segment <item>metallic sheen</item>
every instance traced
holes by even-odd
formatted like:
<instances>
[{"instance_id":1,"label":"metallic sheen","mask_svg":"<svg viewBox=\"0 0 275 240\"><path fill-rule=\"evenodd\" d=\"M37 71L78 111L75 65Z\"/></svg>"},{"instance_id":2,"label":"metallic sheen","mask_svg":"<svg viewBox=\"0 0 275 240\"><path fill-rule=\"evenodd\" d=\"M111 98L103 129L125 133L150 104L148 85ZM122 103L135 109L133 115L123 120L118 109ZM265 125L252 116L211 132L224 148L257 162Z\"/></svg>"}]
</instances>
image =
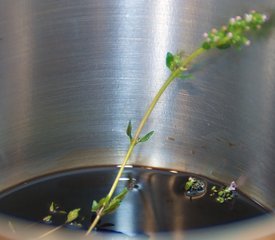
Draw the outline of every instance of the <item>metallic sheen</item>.
<instances>
[{"instance_id":1,"label":"metallic sheen","mask_svg":"<svg viewBox=\"0 0 275 240\"><path fill-rule=\"evenodd\" d=\"M124 132L130 119L136 128L149 103L170 72L165 66L166 51L175 52L182 49L189 53L200 45L203 33L226 23L230 17L242 14L253 9L271 15L275 10L275 0L252 0L248 1L228 0L79 0L0 0L0 191L34 177L56 171L79 167L109 164L119 164L128 147L128 140ZM191 71L196 79L174 82L161 99L144 130L154 130L155 134L150 141L137 147L130 163L197 173L227 183L236 181L240 189L253 199L271 209L275 210L275 123L275 40L274 25L271 17L270 26L263 29L263 36L251 36L251 46L240 51L233 49L226 51L214 50L195 64Z\"/></svg>"}]
</instances>

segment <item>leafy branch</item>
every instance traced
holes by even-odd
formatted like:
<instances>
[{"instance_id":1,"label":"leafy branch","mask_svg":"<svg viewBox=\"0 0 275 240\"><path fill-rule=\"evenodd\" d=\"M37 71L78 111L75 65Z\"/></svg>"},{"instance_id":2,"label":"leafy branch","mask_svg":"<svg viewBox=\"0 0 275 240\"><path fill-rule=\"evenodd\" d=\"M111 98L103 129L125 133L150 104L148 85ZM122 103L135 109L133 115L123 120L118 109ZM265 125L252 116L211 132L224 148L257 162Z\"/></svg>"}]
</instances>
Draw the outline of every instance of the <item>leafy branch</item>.
<instances>
[{"instance_id":1,"label":"leafy branch","mask_svg":"<svg viewBox=\"0 0 275 240\"><path fill-rule=\"evenodd\" d=\"M224 187L222 187L219 189L215 186L214 185L211 189L212 194L211 192L210 196L214 196L217 202L222 203L226 202L227 201L232 200L236 194L235 193L237 186L235 182L231 182L230 186Z\"/></svg>"},{"instance_id":2,"label":"leafy branch","mask_svg":"<svg viewBox=\"0 0 275 240\"><path fill-rule=\"evenodd\" d=\"M96 213L100 210L104 203L105 203L105 206L104 211L103 211L101 216L103 216L107 214L109 214L115 211L120 205L122 201L125 197L128 192L128 189L126 188L125 187L122 191L109 202L108 203L106 198L102 198L99 202L97 202L94 200L92 204L92 208L91 211Z\"/></svg>"},{"instance_id":3,"label":"leafy branch","mask_svg":"<svg viewBox=\"0 0 275 240\"><path fill-rule=\"evenodd\" d=\"M250 45L250 41L246 38L246 33L251 30L255 30L260 29L263 23L267 20L267 16L252 10L249 14L245 14L243 18L239 16L230 19L228 25L218 30L214 28L208 33L204 33L203 35L205 39L199 48L187 56L181 52L174 55L168 52L166 56L166 66L170 69L171 73L153 99L139 125L133 137L132 132L132 125L130 120L127 128L126 133L130 140L130 145L115 179L111 188L106 197L99 201L99 203L94 202L93 207L97 214L97 215L86 233L87 236L93 229L102 216L110 209L111 199L117 187L119 180L130 157L135 147L138 143L145 142L150 139L154 132L152 131L140 138L139 136L141 133L143 128L159 99L170 84L177 78L181 78L185 79L191 76L186 74L186 72L194 60L207 51L214 48L225 49L233 46L237 48Z\"/></svg>"},{"instance_id":4,"label":"leafy branch","mask_svg":"<svg viewBox=\"0 0 275 240\"><path fill-rule=\"evenodd\" d=\"M154 133L154 131L150 131L150 132L146 134L142 137L138 137L135 143L136 146L139 143L143 143L147 141L151 138ZM130 140L130 144L133 140L132 133L132 125L130 120L127 127L126 133Z\"/></svg>"},{"instance_id":5,"label":"leafy branch","mask_svg":"<svg viewBox=\"0 0 275 240\"><path fill-rule=\"evenodd\" d=\"M37 238L35 239L42 239L55 232L60 229L67 224L70 224L74 222L79 216L80 208L74 209L68 212L68 213L65 211L64 210L60 210L58 205L56 203L52 202L51 203L49 208L49 212L50 214L44 217L43 220L46 223L51 223L54 216L54 215L59 214L66 215L66 219L64 223L56 227L45 233L41 235ZM77 224L80 225L82 224Z\"/></svg>"},{"instance_id":6,"label":"leafy branch","mask_svg":"<svg viewBox=\"0 0 275 240\"><path fill-rule=\"evenodd\" d=\"M205 38L200 47L189 55L185 56L182 51L174 55L170 53L167 53L166 60L166 65L170 70L171 72L169 76L157 93L153 99L141 121L133 137L132 134L132 125L130 120L127 128L126 133L130 140L130 145L111 188L107 196L99 201L99 203L93 202L92 210L96 211L97 215L91 224L86 234L88 236L102 216L112 209L116 204L112 205L112 201L117 197L111 199L117 187L119 180L130 157L136 145L139 143L148 141L153 134L153 130L142 137L139 137L143 128L155 106L164 92L171 83L177 78L185 79L190 77L190 74L186 75L186 72L194 60L207 51L214 48L222 49L226 49L232 46L239 48L250 45L250 41L246 38L246 33L251 30L258 30L267 19L266 15L253 11L249 12L251 13L246 14L242 17L238 16L230 19L228 25L222 27L218 30L214 28L208 33L203 34L204 38ZM115 202L120 203L123 198L115 200Z\"/></svg>"},{"instance_id":7,"label":"leafy branch","mask_svg":"<svg viewBox=\"0 0 275 240\"><path fill-rule=\"evenodd\" d=\"M121 192L114 197L113 196L118 184L119 180L130 157L134 149L137 144L146 142L151 138L155 131L151 131L140 137L143 128L155 106L164 92L173 81L178 78L183 80L193 78L193 76L187 72L192 62L201 55L209 50L214 48L221 49L226 49L233 46L239 49L243 46L250 46L250 41L246 38L246 33L251 30L256 30L261 29L262 25L267 20L267 16L254 11L249 13L244 15L243 18L239 16L230 19L228 25L223 27L218 30L214 28L209 32L203 34L204 40L199 48L197 49L189 55L187 55L182 51L175 54L168 52L166 56L166 65L171 72L169 76L166 80L153 99L141 121L134 135L132 133L133 128L130 120L126 130L126 135L129 137L130 145L115 179L109 193L98 202L94 200L92 203L91 212L96 213L96 216L92 222L86 234L87 236L96 227L99 221L104 215L112 213L119 207L121 203L128 193L128 189L124 188ZM78 225L82 225L76 222L79 217L80 207L68 212L59 209L58 205L52 202L49 208L49 214L43 218L43 222L51 223L54 215L57 214L63 214L66 218L63 224L45 233L36 239L41 239L55 232L67 224L75 223ZM215 185L212 187L210 195L215 197L216 201L220 203L233 199L235 193L236 185L233 181L230 186L218 189ZM197 196L204 193L205 189L205 185L203 181L190 177L185 185L185 189L189 197Z\"/></svg>"}]
</instances>

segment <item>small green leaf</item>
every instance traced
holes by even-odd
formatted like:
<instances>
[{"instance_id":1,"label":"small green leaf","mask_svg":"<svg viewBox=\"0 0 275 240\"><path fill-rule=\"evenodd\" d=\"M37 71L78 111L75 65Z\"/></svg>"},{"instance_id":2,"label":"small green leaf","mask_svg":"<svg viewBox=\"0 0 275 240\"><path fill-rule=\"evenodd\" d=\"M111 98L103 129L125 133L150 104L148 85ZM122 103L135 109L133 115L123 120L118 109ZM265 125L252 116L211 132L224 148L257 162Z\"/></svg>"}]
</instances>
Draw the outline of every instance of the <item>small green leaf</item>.
<instances>
[{"instance_id":1,"label":"small green leaf","mask_svg":"<svg viewBox=\"0 0 275 240\"><path fill-rule=\"evenodd\" d=\"M49 208L49 211L52 213L56 213L58 209L59 208L57 204L53 202L51 202L51 204Z\"/></svg>"},{"instance_id":2,"label":"small green leaf","mask_svg":"<svg viewBox=\"0 0 275 240\"><path fill-rule=\"evenodd\" d=\"M150 138L154 133L154 131L152 131L148 133L144 136L139 139L138 138L138 143L145 142L149 140Z\"/></svg>"},{"instance_id":3,"label":"small green leaf","mask_svg":"<svg viewBox=\"0 0 275 240\"><path fill-rule=\"evenodd\" d=\"M223 44L217 45L217 48L222 50L225 49L230 48L231 45L228 43L227 44Z\"/></svg>"},{"instance_id":4,"label":"small green leaf","mask_svg":"<svg viewBox=\"0 0 275 240\"><path fill-rule=\"evenodd\" d=\"M78 218L79 214L79 211L82 209L78 208L76 209L75 209L71 211L68 213L66 223L69 223L73 221Z\"/></svg>"},{"instance_id":5,"label":"small green leaf","mask_svg":"<svg viewBox=\"0 0 275 240\"><path fill-rule=\"evenodd\" d=\"M92 209L91 210L92 212L96 212L98 209L98 205L97 201L94 200L92 204Z\"/></svg>"},{"instance_id":6,"label":"small green leaf","mask_svg":"<svg viewBox=\"0 0 275 240\"><path fill-rule=\"evenodd\" d=\"M104 198L101 198L98 204L98 208L99 208L103 205L106 200L105 196Z\"/></svg>"},{"instance_id":7,"label":"small green leaf","mask_svg":"<svg viewBox=\"0 0 275 240\"><path fill-rule=\"evenodd\" d=\"M192 186L193 182L191 181L187 181L185 185L185 189L186 191L190 189Z\"/></svg>"},{"instance_id":8,"label":"small green leaf","mask_svg":"<svg viewBox=\"0 0 275 240\"><path fill-rule=\"evenodd\" d=\"M52 215L49 215L45 217L44 216L43 221L47 223L51 221L52 217Z\"/></svg>"},{"instance_id":9,"label":"small green leaf","mask_svg":"<svg viewBox=\"0 0 275 240\"><path fill-rule=\"evenodd\" d=\"M118 200L112 200L110 204L108 206L104 211L103 215L109 214L113 212L119 207L120 203L120 201Z\"/></svg>"},{"instance_id":10,"label":"small green leaf","mask_svg":"<svg viewBox=\"0 0 275 240\"><path fill-rule=\"evenodd\" d=\"M202 48L206 50L208 50L212 47L211 46L209 43L205 42L202 44Z\"/></svg>"},{"instance_id":11,"label":"small green leaf","mask_svg":"<svg viewBox=\"0 0 275 240\"><path fill-rule=\"evenodd\" d=\"M108 198L106 197L103 198L102 197L98 203L94 200L92 204L92 208L91 210L92 212L96 212L105 204L106 206L108 202Z\"/></svg>"},{"instance_id":12,"label":"small green leaf","mask_svg":"<svg viewBox=\"0 0 275 240\"><path fill-rule=\"evenodd\" d=\"M218 194L218 196L223 196L224 195L224 191L219 191Z\"/></svg>"},{"instance_id":13,"label":"small green leaf","mask_svg":"<svg viewBox=\"0 0 275 240\"><path fill-rule=\"evenodd\" d=\"M118 195L113 198L113 200L116 199L120 201L122 201L125 197L128 192L128 189L125 187Z\"/></svg>"},{"instance_id":14,"label":"small green leaf","mask_svg":"<svg viewBox=\"0 0 275 240\"><path fill-rule=\"evenodd\" d=\"M51 202L51 204L49 210L50 212L54 212L55 210L55 206L54 202Z\"/></svg>"},{"instance_id":15,"label":"small green leaf","mask_svg":"<svg viewBox=\"0 0 275 240\"><path fill-rule=\"evenodd\" d=\"M173 67L172 67L174 60L174 55L172 53L168 52L166 55L166 65L171 71Z\"/></svg>"},{"instance_id":16,"label":"small green leaf","mask_svg":"<svg viewBox=\"0 0 275 240\"><path fill-rule=\"evenodd\" d=\"M58 212L58 213L63 214L67 214L67 212L63 210L59 211Z\"/></svg>"},{"instance_id":17,"label":"small green leaf","mask_svg":"<svg viewBox=\"0 0 275 240\"><path fill-rule=\"evenodd\" d=\"M124 188L118 195L114 197L105 209L103 215L109 214L115 211L120 205L122 201L125 197L128 192L128 189L126 188Z\"/></svg>"},{"instance_id":18,"label":"small green leaf","mask_svg":"<svg viewBox=\"0 0 275 240\"><path fill-rule=\"evenodd\" d=\"M132 140L132 127L131 120L130 120L127 127L126 133L130 140Z\"/></svg>"}]
</instances>

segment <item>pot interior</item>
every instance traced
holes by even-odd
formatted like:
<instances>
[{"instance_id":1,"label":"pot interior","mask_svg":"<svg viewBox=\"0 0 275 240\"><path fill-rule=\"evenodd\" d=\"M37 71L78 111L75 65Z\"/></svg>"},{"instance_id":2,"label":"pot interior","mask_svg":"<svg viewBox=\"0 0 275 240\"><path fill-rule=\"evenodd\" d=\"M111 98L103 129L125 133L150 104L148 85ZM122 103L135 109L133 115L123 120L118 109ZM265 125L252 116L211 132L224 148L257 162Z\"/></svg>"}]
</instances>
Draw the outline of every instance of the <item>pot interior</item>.
<instances>
[{"instance_id":1,"label":"pot interior","mask_svg":"<svg viewBox=\"0 0 275 240\"><path fill-rule=\"evenodd\" d=\"M273 0L251 1L247 2L218 0L148 1L105 0L101 1L37 1L33 0L11 1L5 0L0 3L0 186L0 190L4 190L29 179L54 172L76 168L120 164L129 144L125 131L130 119L135 130L149 104L169 73L165 65L165 53L183 50L188 54L201 45L203 33L227 23L229 18L255 9L271 16L270 24L264 28L261 34L251 36L252 46L239 51L235 49L224 51L215 50L197 60L189 71L195 76L193 80L176 80L161 98L144 129L144 133L154 130L155 134L148 143L138 145L128 164L147 166L194 173L228 184L236 180L239 189L252 199L273 211L275 206L274 180L275 130L274 126L275 110L275 85L274 76L275 40L272 16L275 6Z\"/></svg>"}]
</instances>

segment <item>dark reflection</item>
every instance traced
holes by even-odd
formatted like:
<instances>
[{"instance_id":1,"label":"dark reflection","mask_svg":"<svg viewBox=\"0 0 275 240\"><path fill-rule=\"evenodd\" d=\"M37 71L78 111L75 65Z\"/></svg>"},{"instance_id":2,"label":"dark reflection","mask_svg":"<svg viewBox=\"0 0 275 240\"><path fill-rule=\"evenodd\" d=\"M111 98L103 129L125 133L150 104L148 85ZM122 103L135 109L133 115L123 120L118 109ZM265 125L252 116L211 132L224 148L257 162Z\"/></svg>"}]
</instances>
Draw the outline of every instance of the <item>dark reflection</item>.
<instances>
[{"instance_id":1,"label":"dark reflection","mask_svg":"<svg viewBox=\"0 0 275 240\"><path fill-rule=\"evenodd\" d=\"M114 213L103 218L98 225L98 231L116 232L131 235L141 234L145 235L149 232L165 232L170 231L202 228L210 226L228 223L261 215L269 212L240 193L234 200L221 204L215 201L215 199L209 196L212 185L221 186L221 185L208 179L196 176L204 182L207 187L207 193L200 197L190 200L185 194L184 186L190 175L183 173L174 173L167 171L155 169L150 170L140 167L126 169L123 177L119 184L119 191L130 183L131 188L128 194L118 210ZM77 208L81 208L79 221L82 225L72 224L67 228L78 230L84 230L88 228L91 218L94 217L91 212L92 201L101 199L108 191L115 176L117 169L113 167L98 167L100 168L81 169L55 174L31 181L27 184L23 184L3 193L0 197L0 211L6 214L37 222L42 222L42 220L48 213L51 202L55 202L59 207L67 212ZM64 216L58 214L56 218L52 220L51 224L58 225L64 223ZM126 180L129 178L130 182Z\"/></svg>"}]
</instances>

